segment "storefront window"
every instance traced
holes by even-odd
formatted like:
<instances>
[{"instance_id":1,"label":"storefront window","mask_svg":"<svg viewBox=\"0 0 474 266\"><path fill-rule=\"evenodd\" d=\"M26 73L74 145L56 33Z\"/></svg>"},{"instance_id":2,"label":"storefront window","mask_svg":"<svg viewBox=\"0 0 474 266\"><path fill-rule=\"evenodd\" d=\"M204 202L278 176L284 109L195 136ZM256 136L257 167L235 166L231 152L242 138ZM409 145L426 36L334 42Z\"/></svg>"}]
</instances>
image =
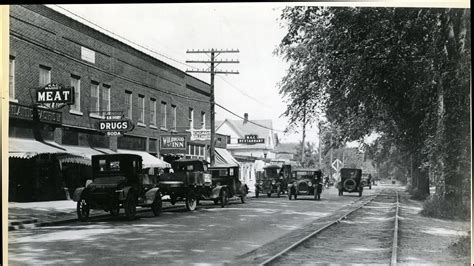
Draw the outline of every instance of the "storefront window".
<instances>
[{"instance_id":1,"label":"storefront window","mask_svg":"<svg viewBox=\"0 0 474 266\"><path fill-rule=\"evenodd\" d=\"M144 123L145 119L144 120L145 114L145 105L144 100L145 102L145 96L143 95L138 95L138 108L140 113L138 121L140 123Z\"/></svg>"},{"instance_id":2,"label":"storefront window","mask_svg":"<svg viewBox=\"0 0 474 266\"><path fill-rule=\"evenodd\" d=\"M80 81L80 77L75 75L73 75L71 74L70 82L72 87L74 88L74 103L75 104L71 105L71 110L79 112L81 111L80 104L80 99L81 101L80 94L81 90Z\"/></svg>"},{"instance_id":3,"label":"storefront window","mask_svg":"<svg viewBox=\"0 0 474 266\"><path fill-rule=\"evenodd\" d=\"M128 91L125 91L125 101L126 113L127 118L132 119L132 92Z\"/></svg>"},{"instance_id":4,"label":"storefront window","mask_svg":"<svg viewBox=\"0 0 474 266\"><path fill-rule=\"evenodd\" d=\"M51 81L51 69L52 68L41 65L40 64L39 71L39 86L42 87L50 83Z\"/></svg>"},{"instance_id":5,"label":"storefront window","mask_svg":"<svg viewBox=\"0 0 474 266\"><path fill-rule=\"evenodd\" d=\"M12 57L10 57L9 68L9 98L10 100L14 100L15 98L15 59Z\"/></svg>"}]
</instances>

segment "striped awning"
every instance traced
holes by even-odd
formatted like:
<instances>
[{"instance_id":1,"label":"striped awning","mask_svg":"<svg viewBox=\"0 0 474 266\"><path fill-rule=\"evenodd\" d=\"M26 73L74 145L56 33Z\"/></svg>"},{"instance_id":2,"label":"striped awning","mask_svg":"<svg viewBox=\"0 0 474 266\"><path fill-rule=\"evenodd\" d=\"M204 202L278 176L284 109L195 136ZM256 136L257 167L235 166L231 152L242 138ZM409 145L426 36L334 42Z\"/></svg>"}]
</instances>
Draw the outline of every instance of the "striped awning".
<instances>
[{"instance_id":1,"label":"striped awning","mask_svg":"<svg viewBox=\"0 0 474 266\"><path fill-rule=\"evenodd\" d=\"M116 151L118 151L118 153L126 153L140 155L142 158L142 162L143 168L171 168L170 164L164 161L159 158L152 155L147 152L143 151L131 150L123 150L121 149Z\"/></svg>"},{"instance_id":2,"label":"striped awning","mask_svg":"<svg viewBox=\"0 0 474 266\"><path fill-rule=\"evenodd\" d=\"M14 158L19 158L28 159L35 156L39 154L54 154L65 153L68 151L63 147L55 142L49 141L38 141L33 139L29 139L17 138L9 137L9 157Z\"/></svg>"},{"instance_id":3,"label":"striped awning","mask_svg":"<svg viewBox=\"0 0 474 266\"><path fill-rule=\"evenodd\" d=\"M214 167L238 167L239 165L238 161L232 156L230 152L225 149L219 148L215 148L215 163Z\"/></svg>"}]
</instances>

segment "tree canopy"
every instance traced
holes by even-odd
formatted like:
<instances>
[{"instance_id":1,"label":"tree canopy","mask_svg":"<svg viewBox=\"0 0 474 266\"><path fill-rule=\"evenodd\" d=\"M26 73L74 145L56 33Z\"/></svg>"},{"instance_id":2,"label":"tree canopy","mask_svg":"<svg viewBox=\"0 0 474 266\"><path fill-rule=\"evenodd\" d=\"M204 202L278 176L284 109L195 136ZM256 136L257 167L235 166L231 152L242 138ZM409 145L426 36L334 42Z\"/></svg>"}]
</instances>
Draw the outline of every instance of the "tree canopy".
<instances>
[{"instance_id":1,"label":"tree canopy","mask_svg":"<svg viewBox=\"0 0 474 266\"><path fill-rule=\"evenodd\" d=\"M414 191L423 194L428 194L428 177L438 180L447 199L459 201L464 180L469 180L470 174L470 74L471 70L470 31L470 9L361 8L296 6L284 8L280 20L289 29L275 52L291 64L280 85L280 94L288 99L287 115L291 124L302 120L301 111L303 106L308 106L306 113L312 120L317 119L320 111L324 112L332 129L331 136L333 141L340 144L354 140L360 140L372 132L377 132L384 138L376 144L384 150L394 146L398 153L410 158L409 162L405 161L406 169L410 169Z\"/></svg>"}]
</instances>

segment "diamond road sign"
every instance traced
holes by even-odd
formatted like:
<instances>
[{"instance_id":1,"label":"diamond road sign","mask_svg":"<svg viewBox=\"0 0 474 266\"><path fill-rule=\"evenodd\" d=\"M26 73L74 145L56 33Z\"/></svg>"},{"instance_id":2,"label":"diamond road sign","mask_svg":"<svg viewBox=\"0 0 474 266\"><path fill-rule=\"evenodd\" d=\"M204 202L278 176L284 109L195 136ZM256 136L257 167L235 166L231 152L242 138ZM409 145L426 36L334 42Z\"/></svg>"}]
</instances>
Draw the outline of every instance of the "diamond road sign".
<instances>
[{"instance_id":1,"label":"diamond road sign","mask_svg":"<svg viewBox=\"0 0 474 266\"><path fill-rule=\"evenodd\" d=\"M339 171L342 167L342 162L338 159L337 159L333 161L332 166L334 170Z\"/></svg>"}]
</instances>

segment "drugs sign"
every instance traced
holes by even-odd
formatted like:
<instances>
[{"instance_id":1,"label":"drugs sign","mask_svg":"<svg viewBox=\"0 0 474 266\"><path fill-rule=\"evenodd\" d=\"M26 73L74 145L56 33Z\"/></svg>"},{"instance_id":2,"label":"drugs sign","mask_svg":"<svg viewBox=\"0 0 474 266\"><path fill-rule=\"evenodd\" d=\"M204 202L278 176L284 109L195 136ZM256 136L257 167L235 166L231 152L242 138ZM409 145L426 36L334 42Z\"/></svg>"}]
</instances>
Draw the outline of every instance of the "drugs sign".
<instances>
[{"instance_id":1,"label":"drugs sign","mask_svg":"<svg viewBox=\"0 0 474 266\"><path fill-rule=\"evenodd\" d=\"M109 136L119 136L123 135L124 132L132 131L134 127L133 122L127 119L109 119L107 120L101 120L97 122L97 129L102 132L106 133Z\"/></svg>"}]
</instances>

